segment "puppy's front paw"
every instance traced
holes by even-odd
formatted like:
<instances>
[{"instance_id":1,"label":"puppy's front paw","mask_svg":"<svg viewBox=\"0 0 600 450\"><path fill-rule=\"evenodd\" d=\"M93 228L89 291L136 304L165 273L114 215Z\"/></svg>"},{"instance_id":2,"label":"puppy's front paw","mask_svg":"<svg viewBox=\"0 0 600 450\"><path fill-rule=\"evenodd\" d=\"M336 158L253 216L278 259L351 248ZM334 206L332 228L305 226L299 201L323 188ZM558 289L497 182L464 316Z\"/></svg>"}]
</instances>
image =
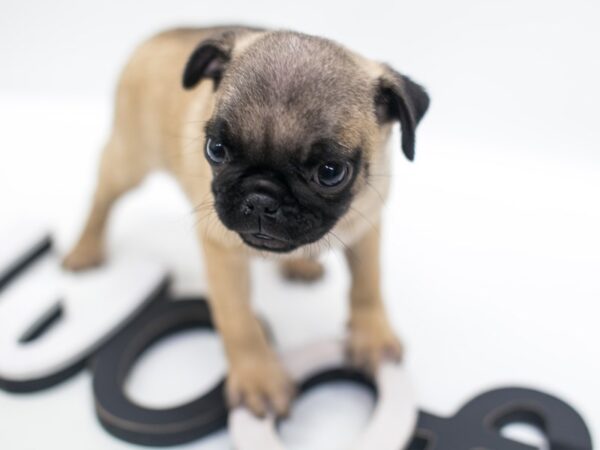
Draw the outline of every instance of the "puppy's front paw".
<instances>
[{"instance_id":1,"label":"puppy's front paw","mask_svg":"<svg viewBox=\"0 0 600 450\"><path fill-rule=\"evenodd\" d=\"M370 373L374 374L381 363L385 360L390 360L399 363L402 359L404 350L402 345L392 329L387 319L383 313L371 313L354 314L350 322L350 335L348 345L348 353L351 363L358 368L369 371Z\"/></svg>"},{"instance_id":2,"label":"puppy's front paw","mask_svg":"<svg viewBox=\"0 0 600 450\"><path fill-rule=\"evenodd\" d=\"M73 271L80 271L100 265L104 259L104 255L101 243L96 241L80 241L63 260L62 264L63 268Z\"/></svg>"},{"instance_id":3,"label":"puppy's front paw","mask_svg":"<svg viewBox=\"0 0 600 450\"><path fill-rule=\"evenodd\" d=\"M294 393L294 384L274 355L248 355L233 363L230 369L226 386L226 393L230 408L243 405L250 409L256 416L263 417L270 411L280 417L287 415Z\"/></svg>"}]
</instances>

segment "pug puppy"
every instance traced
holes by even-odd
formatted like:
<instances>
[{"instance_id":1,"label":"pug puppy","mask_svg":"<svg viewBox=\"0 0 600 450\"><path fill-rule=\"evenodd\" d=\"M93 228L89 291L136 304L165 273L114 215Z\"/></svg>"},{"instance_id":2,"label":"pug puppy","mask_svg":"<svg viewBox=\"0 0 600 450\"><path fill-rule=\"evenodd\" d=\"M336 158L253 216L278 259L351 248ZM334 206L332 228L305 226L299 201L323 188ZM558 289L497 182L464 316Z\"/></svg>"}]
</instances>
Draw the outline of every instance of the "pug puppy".
<instances>
[{"instance_id":1,"label":"pug puppy","mask_svg":"<svg viewBox=\"0 0 600 450\"><path fill-rule=\"evenodd\" d=\"M171 173L179 182L198 215L197 236L204 254L213 319L220 333L230 365L226 393L231 406L243 404L260 416L270 410L285 415L294 391L292 385L251 308L249 260L253 256L281 255L284 271L290 278L313 279L323 272L316 258L320 251L342 246L351 272L348 354L354 365L374 371L383 358L399 360L403 350L386 317L380 289L380 227L382 203L388 192L390 155L387 143L393 123L401 123L401 149L410 161L415 155L415 129L429 106L429 97L421 86L386 65L367 59L327 39L286 31L274 31L242 27L170 30L152 38L138 48L124 69L118 85L113 129L102 155L97 186L90 213L80 239L64 261L65 268L78 271L98 264L103 260L103 244L108 215L116 199L140 183L148 173L161 168Z\"/></svg>"}]
</instances>

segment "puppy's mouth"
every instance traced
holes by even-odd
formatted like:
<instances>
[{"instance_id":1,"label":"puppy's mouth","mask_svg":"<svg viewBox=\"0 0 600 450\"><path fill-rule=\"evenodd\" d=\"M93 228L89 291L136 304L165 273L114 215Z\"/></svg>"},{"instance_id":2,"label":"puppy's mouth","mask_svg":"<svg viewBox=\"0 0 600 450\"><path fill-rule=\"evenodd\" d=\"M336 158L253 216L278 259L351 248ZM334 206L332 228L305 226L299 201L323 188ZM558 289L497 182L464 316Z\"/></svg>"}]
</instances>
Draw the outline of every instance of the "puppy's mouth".
<instances>
[{"instance_id":1,"label":"puppy's mouth","mask_svg":"<svg viewBox=\"0 0 600 450\"><path fill-rule=\"evenodd\" d=\"M295 249L299 246L291 242L282 240L264 232L258 232L254 233L239 233L240 236L245 243L251 247L261 250L265 250L275 252L288 252Z\"/></svg>"}]
</instances>

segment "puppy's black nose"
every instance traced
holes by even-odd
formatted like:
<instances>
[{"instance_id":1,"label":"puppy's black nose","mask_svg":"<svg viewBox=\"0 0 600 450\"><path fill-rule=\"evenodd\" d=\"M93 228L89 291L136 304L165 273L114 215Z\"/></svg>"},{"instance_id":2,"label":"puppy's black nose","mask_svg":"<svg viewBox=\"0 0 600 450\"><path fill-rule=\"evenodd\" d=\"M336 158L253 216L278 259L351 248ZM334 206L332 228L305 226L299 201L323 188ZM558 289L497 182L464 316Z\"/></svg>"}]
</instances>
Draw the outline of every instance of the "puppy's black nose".
<instances>
[{"instance_id":1,"label":"puppy's black nose","mask_svg":"<svg viewBox=\"0 0 600 450\"><path fill-rule=\"evenodd\" d=\"M242 210L245 215L257 214L258 215L275 215L279 211L280 205L279 201L272 196L265 193L260 193L251 193L245 200L242 206Z\"/></svg>"}]
</instances>

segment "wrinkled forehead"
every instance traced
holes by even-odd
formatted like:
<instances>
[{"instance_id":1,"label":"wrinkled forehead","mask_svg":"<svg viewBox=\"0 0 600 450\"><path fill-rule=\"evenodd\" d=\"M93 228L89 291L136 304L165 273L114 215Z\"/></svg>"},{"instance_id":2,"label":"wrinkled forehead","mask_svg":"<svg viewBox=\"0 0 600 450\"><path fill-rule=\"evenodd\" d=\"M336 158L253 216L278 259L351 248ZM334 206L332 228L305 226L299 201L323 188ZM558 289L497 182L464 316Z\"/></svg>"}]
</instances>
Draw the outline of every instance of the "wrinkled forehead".
<instances>
[{"instance_id":1,"label":"wrinkled forehead","mask_svg":"<svg viewBox=\"0 0 600 450\"><path fill-rule=\"evenodd\" d=\"M276 33L259 40L232 61L221 84L216 116L227 123L230 132L246 145L258 147L282 147L288 149L309 145L326 139L339 141L340 148L353 148L361 144L360 126L373 115L373 86L368 77L347 51L321 39L289 33Z\"/></svg>"}]
</instances>

